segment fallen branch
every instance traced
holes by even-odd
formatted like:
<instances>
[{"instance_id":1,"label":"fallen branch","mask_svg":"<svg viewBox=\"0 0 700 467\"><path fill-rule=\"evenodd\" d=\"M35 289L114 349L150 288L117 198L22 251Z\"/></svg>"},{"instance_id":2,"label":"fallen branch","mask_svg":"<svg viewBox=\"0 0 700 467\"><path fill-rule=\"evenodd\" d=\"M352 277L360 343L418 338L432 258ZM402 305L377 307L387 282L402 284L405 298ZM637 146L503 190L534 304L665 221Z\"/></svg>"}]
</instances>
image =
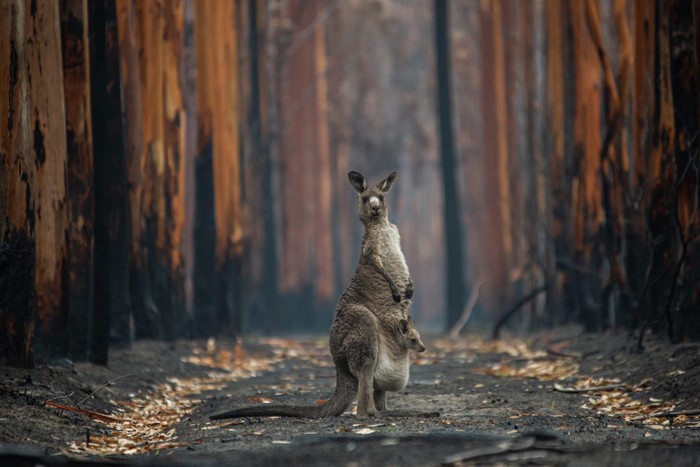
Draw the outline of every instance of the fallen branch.
<instances>
[{"instance_id":1,"label":"fallen branch","mask_svg":"<svg viewBox=\"0 0 700 467\"><path fill-rule=\"evenodd\" d=\"M70 398L73 396L74 392L70 393L72 394L66 394L49 399L46 401L45 402L57 400L65 398Z\"/></svg>"},{"instance_id":2,"label":"fallen branch","mask_svg":"<svg viewBox=\"0 0 700 467\"><path fill-rule=\"evenodd\" d=\"M548 286L545 284L533 290L528 294L521 299L509 310L502 316L494 327L493 334L493 338L496 339L499 337L501 327L523 306L533 299L537 297L541 293L547 290Z\"/></svg>"},{"instance_id":3,"label":"fallen branch","mask_svg":"<svg viewBox=\"0 0 700 467\"><path fill-rule=\"evenodd\" d=\"M521 451L528 449L534 446L535 442L535 437L528 438L502 441L491 446L487 446L479 447L452 455L445 458L442 465L449 465L460 464L467 461L483 457L506 453Z\"/></svg>"},{"instance_id":4,"label":"fallen branch","mask_svg":"<svg viewBox=\"0 0 700 467\"><path fill-rule=\"evenodd\" d=\"M648 417L652 418L661 417L665 417L688 416L695 416L700 415L700 409L690 409L688 410L671 411L663 412L656 412L649 415Z\"/></svg>"},{"instance_id":5,"label":"fallen branch","mask_svg":"<svg viewBox=\"0 0 700 467\"><path fill-rule=\"evenodd\" d=\"M105 383L99 387L91 393L76 404L78 407L84 402L91 397L100 390L112 383L125 378L130 377L136 377L136 375L132 374L128 375L124 375L113 379Z\"/></svg>"},{"instance_id":6,"label":"fallen branch","mask_svg":"<svg viewBox=\"0 0 700 467\"><path fill-rule=\"evenodd\" d=\"M44 401L44 405L56 408L63 410L74 412L82 414L92 419L108 423L116 423L120 422L120 420L111 416L87 410L69 406L55 402L51 400L46 400L48 401Z\"/></svg>"},{"instance_id":7,"label":"fallen branch","mask_svg":"<svg viewBox=\"0 0 700 467\"><path fill-rule=\"evenodd\" d=\"M457 339L461 331L467 323L478 300L479 290L483 283L482 281L479 281L474 288L472 288L469 298L458 321L454 324L449 333L450 339L455 340Z\"/></svg>"},{"instance_id":8,"label":"fallen branch","mask_svg":"<svg viewBox=\"0 0 700 467\"><path fill-rule=\"evenodd\" d=\"M575 452L575 448L565 445L563 440L546 432L535 432L526 434L513 439L503 440L488 446L482 446L452 455L445 458L442 465L460 465L466 461L472 461L476 459L503 454L510 454L527 451L530 452L544 452L548 451L561 452Z\"/></svg>"},{"instance_id":9,"label":"fallen branch","mask_svg":"<svg viewBox=\"0 0 700 467\"><path fill-rule=\"evenodd\" d=\"M565 357L569 358L582 359L583 357L583 353L579 352L573 352L575 351L567 352L562 350L558 350L551 347L550 347L546 349L546 353L559 357Z\"/></svg>"},{"instance_id":10,"label":"fallen branch","mask_svg":"<svg viewBox=\"0 0 700 467\"><path fill-rule=\"evenodd\" d=\"M624 383L596 386L583 388L565 387L558 383L554 383L553 387L555 391L566 393L578 393L598 391L608 391L618 389L630 390Z\"/></svg>"}]
</instances>

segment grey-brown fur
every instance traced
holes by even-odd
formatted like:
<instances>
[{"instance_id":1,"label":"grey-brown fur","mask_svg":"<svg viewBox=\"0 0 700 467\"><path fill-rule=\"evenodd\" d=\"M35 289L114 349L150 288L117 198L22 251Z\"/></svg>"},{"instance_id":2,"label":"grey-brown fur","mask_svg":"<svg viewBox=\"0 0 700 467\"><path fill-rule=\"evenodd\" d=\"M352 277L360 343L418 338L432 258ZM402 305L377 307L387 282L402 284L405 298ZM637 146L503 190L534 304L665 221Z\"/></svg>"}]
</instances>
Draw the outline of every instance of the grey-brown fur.
<instances>
[{"instance_id":1,"label":"grey-brown fur","mask_svg":"<svg viewBox=\"0 0 700 467\"><path fill-rule=\"evenodd\" d=\"M420 351L425 349L407 313L413 294L413 285L401 249L398 228L389 222L384 196L390 189L396 178L395 171L374 187L368 186L363 176L356 172L350 172L348 176L352 186L358 194L360 219L365 227L359 262L350 283L339 299L330 331L329 345L336 369L336 387L333 395L326 404L319 406L270 405L237 409L211 417L215 419L267 415L309 417L340 416L357 397L359 417L376 416L378 410L386 410L386 392L403 390L407 382L409 370L408 349Z\"/></svg>"}]
</instances>

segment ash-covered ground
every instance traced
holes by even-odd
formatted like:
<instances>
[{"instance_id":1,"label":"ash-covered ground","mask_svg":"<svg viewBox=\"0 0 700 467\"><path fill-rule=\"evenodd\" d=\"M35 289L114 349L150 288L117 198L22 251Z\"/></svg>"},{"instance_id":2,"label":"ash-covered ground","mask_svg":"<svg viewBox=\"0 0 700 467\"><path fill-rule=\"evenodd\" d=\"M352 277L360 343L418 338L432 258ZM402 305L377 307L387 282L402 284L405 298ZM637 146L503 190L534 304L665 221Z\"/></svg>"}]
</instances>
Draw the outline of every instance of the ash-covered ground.
<instances>
[{"instance_id":1,"label":"ash-covered ground","mask_svg":"<svg viewBox=\"0 0 700 467\"><path fill-rule=\"evenodd\" d=\"M0 367L0 462L23 460L25 465L117 462L175 465L395 465L488 464L603 465L697 465L700 454L700 346L693 344L672 345L648 335L643 353L636 352L636 340L624 334L582 334L573 329L561 329L526 339L511 337L492 342L469 334L454 341L424 335L428 351L413 358L410 382L403 392L389 394L389 408L439 412L440 416L358 419L351 413L336 418L314 419L263 417L210 421L208 416L236 407L268 403L321 404L333 393L335 374L325 337L251 339L237 344L233 341L138 342L132 349L112 351L109 367L58 361L29 370Z\"/></svg>"}]
</instances>

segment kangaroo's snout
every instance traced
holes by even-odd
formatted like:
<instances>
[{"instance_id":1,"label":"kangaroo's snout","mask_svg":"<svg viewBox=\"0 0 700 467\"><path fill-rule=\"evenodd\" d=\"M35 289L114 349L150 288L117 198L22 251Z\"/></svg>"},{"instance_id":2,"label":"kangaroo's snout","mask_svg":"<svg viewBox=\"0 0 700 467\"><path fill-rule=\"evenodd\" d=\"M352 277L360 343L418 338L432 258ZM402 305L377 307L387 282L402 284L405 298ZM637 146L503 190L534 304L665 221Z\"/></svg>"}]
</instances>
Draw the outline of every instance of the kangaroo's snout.
<instances>
[{"instance_id":1,"label":"kangaroo's snout","mask_svg":"<svg viewBox=\"0 0 700 467\"><path fill-rule=\"evenodd\" d=\"M373 215L379 214L381 209L381 205L380 201L377 196L374 196L370 197L369 202L370 210Z\"/></svg>"},{"instance_id":2,"label":"kangaroo's snout","mask_svg":"<svg viewBox=\"0 0 700 467\"><path fill-rule=\"evenodd\" d=\"M425 351L426 349L427 348L423 345L422 345L418 347L417 352L421 353Z\"/></svg>"}]
</instances>

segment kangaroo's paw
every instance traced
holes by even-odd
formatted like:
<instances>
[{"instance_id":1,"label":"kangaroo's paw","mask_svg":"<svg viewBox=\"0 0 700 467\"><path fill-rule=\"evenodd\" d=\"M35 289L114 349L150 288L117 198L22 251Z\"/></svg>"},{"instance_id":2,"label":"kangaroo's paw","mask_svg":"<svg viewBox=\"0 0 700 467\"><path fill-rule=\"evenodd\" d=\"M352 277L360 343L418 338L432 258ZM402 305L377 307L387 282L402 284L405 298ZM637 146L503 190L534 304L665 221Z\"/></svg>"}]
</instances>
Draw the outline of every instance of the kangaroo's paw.
<instances>
[{"instance_id":1,"label":"kangaroo's paw","mask_svg":"<svg viewBox=\"0 0 700 467\"><path fill-rule=\"evenodd\" d=\"M414 293L414 287L412 281L409 281L408 285L406 286L405 293L405 297L406 299L410 299L413 297Z\"/></svg>"}]
</instances>

